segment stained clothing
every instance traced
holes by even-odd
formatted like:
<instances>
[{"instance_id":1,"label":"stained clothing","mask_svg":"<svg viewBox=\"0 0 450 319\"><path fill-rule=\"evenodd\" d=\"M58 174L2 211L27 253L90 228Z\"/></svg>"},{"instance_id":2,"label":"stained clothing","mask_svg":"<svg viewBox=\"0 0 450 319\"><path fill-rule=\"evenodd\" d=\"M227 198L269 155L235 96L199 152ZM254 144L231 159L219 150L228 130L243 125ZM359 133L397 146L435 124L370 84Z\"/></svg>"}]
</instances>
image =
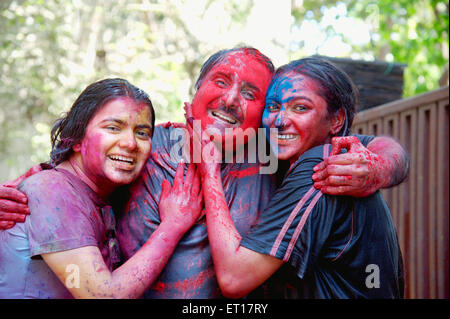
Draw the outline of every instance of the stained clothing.
<instances>
[{"instance_id":1,"label":"stained clothing","mask_svg":"<svg viewBox=\"0 0 450 319\"><path fill-rule=\"evenodd\" d=\"M332 196L324 194L314 188L312 179L313 167L329 155L330 144L315 147L307 151L292 165L283 182L272 198L268 206L261 215L258 222L242 240L241 245L262 254L270 255L287 262L268 282L269 287L280 294L277 298L289 297L304 298L403 298L404 281L402 257L390 212L380 192L364 198L354 198L343 196ZM357 136L364 140L363 144L368 145L367 137ZM282 282L284 287L280 288Z\"/></svg>"},{"instance_id":2,"label":"stained clothing","mask_svg":"<svg viewBox=\"0 0 450 319\"><path fill-rule=\"evenodd\" d=\"M41 254L57 252L88 246L98 246L106 263L111 271L120 259L119 252L114 235L115 223L112 211L88 186L77 177L64 169L50 169L38 173L28 178L18 188L27 195L31 214L27 217L25 223L17 223L13 228L0 232L0 298L16 299L31 298L72 298L71 294L42 259ZM75 274L76 269L70 268L68 272Z\"/></svg>"},{"instance_id":3,"label":"stained clothing","mask_svg":"<svg viewBox=\"0 0 450 319\"><path fill-rule=\"evenodd\" d=\"M184 140L183 129L179 128L156 126L152 141L152 153L139 179L131 189L131 197L123 215L118 215L118 226L117 233L123 255L128 260L147 240L160 224L158 205L163 180L167 179L172 185L178 163L174 156L183 154L180 146ZM184 235L163 271L151 288L146 291L143 298L220 298L221 294L216 278L207 233L205 218L203 217ZM244 163L227 163L221 164L221 173L226 200L233 220L240 234L245 234L256 221L260 213L267 204L274 189L274 182L271 176L259 174L260 163L248 163L248 158L244 156ZM189 164L185 164L185 174L189 165ZM207 196L208 190L204 190Z\"/></svg>"}]
</instances>

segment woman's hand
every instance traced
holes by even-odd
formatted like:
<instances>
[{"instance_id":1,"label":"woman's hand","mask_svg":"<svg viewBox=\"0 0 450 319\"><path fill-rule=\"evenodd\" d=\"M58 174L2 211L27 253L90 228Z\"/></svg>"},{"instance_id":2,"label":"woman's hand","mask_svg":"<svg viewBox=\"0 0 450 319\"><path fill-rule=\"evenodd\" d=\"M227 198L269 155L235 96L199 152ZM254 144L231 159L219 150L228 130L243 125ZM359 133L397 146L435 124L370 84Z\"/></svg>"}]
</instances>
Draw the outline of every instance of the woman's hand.
<instances>
[{"instance_id":1,"label":"woman's hand","mask_svg":"<svg viewBox=\"0 0 450 319\"><path fill-rule=\"evenodd\" d=\"M219 150L214 142L210 140L210 135L206 132L202 132L201 123L199 124L200 121L194 121L192 114L192 107L189 103L185 103L184 110L185 108L186 127L190 135L191 141L191 162L196 163L201 176L217 174L220 169L220 164L222 161L222 152Z\"/></svg>"},{"instance_id":2,"label":"woman's hand","mask_svg":"<svg viewBox=\"0 0 450 319\"><path fill-rule=\"evenodd\" d=\"M162 184L162 191L159 203L159 210L161 221L161 223L167 223L175 229L185 232L194 225L196 221L200 218L203 208L203 197L201 187L200 175L195 164L190 164L183 182L184 172L184 164L183 162L178 165L172 188L168 181L164 180Z\"/></svg>"}]
</instances>

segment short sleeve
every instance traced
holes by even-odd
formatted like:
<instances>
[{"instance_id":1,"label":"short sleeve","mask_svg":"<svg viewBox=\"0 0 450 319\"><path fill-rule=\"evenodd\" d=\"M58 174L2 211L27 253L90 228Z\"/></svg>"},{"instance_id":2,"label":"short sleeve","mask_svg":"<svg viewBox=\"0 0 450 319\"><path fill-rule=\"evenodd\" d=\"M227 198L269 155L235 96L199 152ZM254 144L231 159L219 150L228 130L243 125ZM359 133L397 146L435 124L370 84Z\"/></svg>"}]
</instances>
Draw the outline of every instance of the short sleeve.
<instances>
[{"instance_id":1,"label":"short sleeve","mask_svg":"<svg viewBox=\"0 0 450 319\"><path fill-rule=\"evenodd\" d=\"M353 134L353 136L357 137L360 142L366 147L375 137L375 136L362 135L358 134Z\"/></svg>"},{"instance_id":2,"label":"short sleeve","mask_svg":"<svg viewBox=\"0 0 450 319\"><path fill-rule=\"evenodd\" d=\"M315 263L324 244L330 233L334 217L334 202L330 204L320 191L314 188L312 179L313 167L322 161L323 146L319 146L305 153L294 165L288 173L280 188L276 191L267 208L261 215L258 222L242 240L240 245L257 252L275 257L291 264L296 268L298 274L301 279L309 267Z\"/></svg>"},{"instance_id":3,"label":"short sleeve","mask_svg":"<svg viewBox=\"0 0 450 319\"><path fill-rule=\"evenodd\" d=\"M31 257L46 253L56 252L73 249L85 246L98 246L94 225L94 219L101 218L98 211L81 189L67 179L64 174L53 171L45 171L34 175L23 182L19 188L27 195L30 214L27 218L25 224L29 240Z\"/></svg>"}]
</instances>

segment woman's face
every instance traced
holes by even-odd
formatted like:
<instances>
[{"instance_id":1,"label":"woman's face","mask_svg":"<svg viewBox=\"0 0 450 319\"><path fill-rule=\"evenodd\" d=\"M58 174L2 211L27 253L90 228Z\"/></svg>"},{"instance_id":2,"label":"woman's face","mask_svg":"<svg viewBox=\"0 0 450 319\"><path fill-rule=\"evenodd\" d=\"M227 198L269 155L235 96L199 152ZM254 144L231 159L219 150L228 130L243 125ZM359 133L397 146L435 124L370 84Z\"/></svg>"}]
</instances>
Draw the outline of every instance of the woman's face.
<instances>
[{"instance_id":1,"label":"woman's face","mask_svg":"<svg viewBox=\"0 0 450 319\"><path fill-rule=\"evenodd\" d=\"M128 97L121 97L108 102L100 109L88 123L83 140L73 147L74 151L81 153L83 172L92 182L103 187L125 185L135 180L149 157L152 143L150 135L152 130L151 123L151 114L148 106L144 102L137 103Z\"/></svg>"},{"instance_id":2,"label":"woman's face","mask_svg":"<svg viewBox=\"0 0 450 319\"><path fill-rule=\"evenodd\" d=\"M265 107L262 120L263 127L268 128L274 128L278 129L278 134L271 138L270 142L273 149L280 160L289 160L291 163L296 161L304 152L313 147L328 142L332 130L333 121L328 118L327 103L320 95L320 87L316 81L304 75L289 72L276 79L272 86L268 90L266 97Z\"/></svg>"}]
</instances>

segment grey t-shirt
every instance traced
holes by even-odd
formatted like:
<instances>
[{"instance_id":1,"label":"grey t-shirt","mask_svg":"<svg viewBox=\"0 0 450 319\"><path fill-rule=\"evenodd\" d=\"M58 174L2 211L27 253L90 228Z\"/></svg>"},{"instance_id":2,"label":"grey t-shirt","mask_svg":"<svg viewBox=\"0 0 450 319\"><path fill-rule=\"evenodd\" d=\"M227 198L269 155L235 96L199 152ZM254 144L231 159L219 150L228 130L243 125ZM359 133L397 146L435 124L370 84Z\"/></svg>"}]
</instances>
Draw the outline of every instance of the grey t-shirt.
<instances>
[{"instance_id":1,"label":"grey t-shirt","mask_svg":"<svg viewBox=\"0 0 450 319\"><path fill-rule=\"evenodd\" d=\"M88 246L97 246L101 251L105 262L111 270L119 258L114 238L114 219L112 212L90 188L76 176L63 169L53 169L40 172L27 179L18 188L27 195L31 213L26 219L25 223L17 223L15 227L4 231L0 231L0 298L16 299L29 298L72 298L71 294L42 259L40 254L56 252ZM76 265L65 271L76 273Z\"/></svg>"}]
</instances>

